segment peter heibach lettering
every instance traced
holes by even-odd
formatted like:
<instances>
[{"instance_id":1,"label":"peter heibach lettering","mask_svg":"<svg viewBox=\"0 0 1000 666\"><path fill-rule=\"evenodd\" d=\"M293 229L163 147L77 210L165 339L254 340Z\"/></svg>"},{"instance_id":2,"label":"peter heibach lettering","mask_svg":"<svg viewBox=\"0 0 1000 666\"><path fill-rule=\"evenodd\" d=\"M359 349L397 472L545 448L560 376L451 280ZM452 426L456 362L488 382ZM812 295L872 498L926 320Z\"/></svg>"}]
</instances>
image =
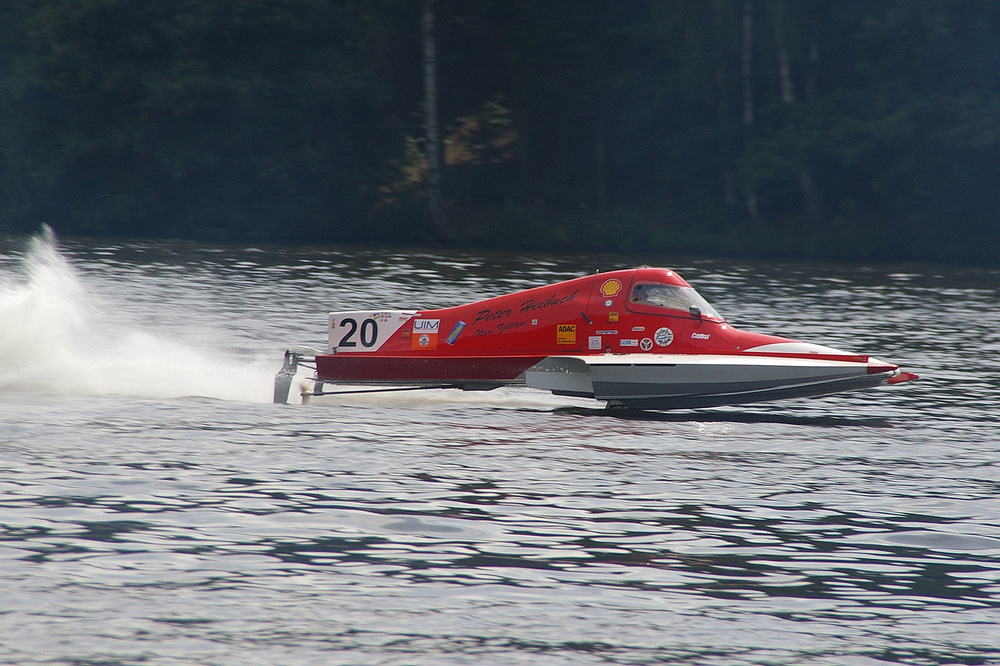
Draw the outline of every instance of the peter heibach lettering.
<instances>
[{"instance_id":1,"label":"peter heibach lettering","mask_svg":"<svg viewBox=\"0 0 1000 666\"><path fill-rule=\"evenodd\" d=\"M506 317L511 315L512 311L508 309L504 309L495 311L491 311L490 309L483 309L478 312L473 323L474 325L480 323L493 321L500 318Z\"/></svg>"},{"instance_id":2,"label":"peter heibach lettering","mask_svg":"<svg viewBox=\"0 0 1000 666\"><path fill-rule=\"evenodd\" d=\"M573 301L579 290L576 290L569 295L562 297L558 297L557 294L551 294L544 300L539 302L535 299L529 299L523 302L519 312L523 314L525 312L543 309L551 306L564 304Z\"/></svg>"}]
</instances>

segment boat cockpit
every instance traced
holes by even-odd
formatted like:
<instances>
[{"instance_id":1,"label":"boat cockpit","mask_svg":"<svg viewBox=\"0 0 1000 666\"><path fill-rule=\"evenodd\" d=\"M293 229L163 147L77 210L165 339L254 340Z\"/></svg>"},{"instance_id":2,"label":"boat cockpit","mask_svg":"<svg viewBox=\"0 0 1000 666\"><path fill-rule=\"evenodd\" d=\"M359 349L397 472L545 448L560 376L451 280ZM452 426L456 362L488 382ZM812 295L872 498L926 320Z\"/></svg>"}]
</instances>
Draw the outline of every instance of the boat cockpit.
<instances>
[{"instance_id":1,"label":"boat cockpit","mask_svg":"<svg viewBox=\"0 0 1000 666\"><path fill-rule=\"evenodd\" d=\"M629 309L641 312L655 314L665 314L664 310L679 310L697 319L706 318L721 321L725 320L693 287L646 281L634 283L629 302Z\"/></svg>"}]
</instances>

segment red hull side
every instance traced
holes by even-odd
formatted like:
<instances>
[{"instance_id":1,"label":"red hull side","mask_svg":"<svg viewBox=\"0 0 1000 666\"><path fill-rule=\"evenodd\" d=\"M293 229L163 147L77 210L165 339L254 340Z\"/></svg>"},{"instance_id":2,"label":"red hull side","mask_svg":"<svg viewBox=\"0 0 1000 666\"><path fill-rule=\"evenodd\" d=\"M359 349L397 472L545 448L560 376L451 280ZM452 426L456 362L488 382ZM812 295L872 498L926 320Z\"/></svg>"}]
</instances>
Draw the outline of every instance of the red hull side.
<instances>
[{"instance_id":1,"label":"red hull side","mask_svg":"<svg viewBox=\"0 0 1000 666\"><path fill-rule=\"evenodd\" d=\"M775 336L739 331L728 324L679 275L667 269L642 267L591 275L458 306L431 310L395 311L365 310L329 313L329 353L315 357L319 381L365 383L499 384L513 382L525 371L547 357L665 354L686 355L714 355L751 354L757 358L769 356L869 363L869 358ZM884 363L869 370L873 375L897 369Z\"/></svg>"},{"instance_id":2,"label":"red hull side","mask_svg":"<svg viewBox=\"0 0 1000 666\"><path fill-rule=\"evenodd\" d=\"M641 267L591 275L458 306L429 310L345 310L328 313L328 353L309 358L289 350L275 383L275 402L285 402L299 361L315 361L316 381L397 387L487 389L518 382L564 395L591 397L642 409L713 406L790 397L801 397L916 379L916 374L899 372L897 366L835 349L775 336L740 331L732 327L682 278L668 269Z\"/></svg>"},{"instance_id":3,"label":"red hull side","mask_svg":"<svg viewBox=\"0 0 1000 666\"><path fill-rule=\"evenodd\" d=\"M434 357L368 356L340 354L316 356L317 378L322 381L339 382L438 382L512 382L523 372L542 360L543 356L463 357Z\"/></svg>"}]
</instances>

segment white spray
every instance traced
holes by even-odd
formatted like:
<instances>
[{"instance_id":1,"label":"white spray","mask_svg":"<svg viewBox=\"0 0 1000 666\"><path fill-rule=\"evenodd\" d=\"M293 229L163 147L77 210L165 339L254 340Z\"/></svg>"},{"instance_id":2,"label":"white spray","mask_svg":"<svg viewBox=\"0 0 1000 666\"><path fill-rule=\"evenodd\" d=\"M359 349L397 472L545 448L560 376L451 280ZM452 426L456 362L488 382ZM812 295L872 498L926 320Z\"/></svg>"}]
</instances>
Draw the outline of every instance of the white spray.
<instances>
[{"instance_id":1,"label":"white spray","mask_svg":"<svg viewBox=\"0 0 1000 666\"><path fill-rule=\"evenodd\" d=\"M270 401L275 360L238 358L233 352L200 348L115 320L114 307L89 293L77 272L58 251L52 231L47 228L32 241L18 268L0 270L0 393L41 393L132 396L158 398L195 396L250 401Z\"/></svg>"}]
</instances>

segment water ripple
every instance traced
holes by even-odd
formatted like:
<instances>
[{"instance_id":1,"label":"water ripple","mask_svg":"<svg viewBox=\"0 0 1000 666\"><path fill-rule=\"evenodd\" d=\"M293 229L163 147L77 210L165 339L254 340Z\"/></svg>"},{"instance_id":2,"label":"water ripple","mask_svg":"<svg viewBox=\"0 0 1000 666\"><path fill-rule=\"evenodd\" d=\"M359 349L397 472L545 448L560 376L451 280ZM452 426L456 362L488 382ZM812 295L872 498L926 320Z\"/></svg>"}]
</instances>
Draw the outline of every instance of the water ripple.
<instances>
[{"instance_id":1,"label":"water ripple","mask_svg":"<svg viewBox=\"0 0 1000 666\"><path fill-rule=\"evenodd\" d=\"M302 664L609 664L973 664L1000 663L994 630L1000 621L1000 454L995 425L1000 415L1000 371L989 360L997 350L996 271L917 267L762 266L693 261L677 267L737 324L882 355L922 374L910 387L755 407L640 415L508 390L490 394L352 398L326 405L278 406L213 390L180 393L83 391L36 384L5 392L0 401L0 661L13 663ZM609 258L515 257L275 248L201 248L187 244L78 244L67 248L82 292L118 307L116 321L145 322L152 333L213 350L216 374L254 361L254 350L279 354L292 330L323 336L315 317L336 305L390 300L399 305L441 306L580 273L583 264L615 265ZM277 364L236 379L269 382ZM139 355L115 367L138 369L149 359Z\"/></svg>"}]
</instances>

